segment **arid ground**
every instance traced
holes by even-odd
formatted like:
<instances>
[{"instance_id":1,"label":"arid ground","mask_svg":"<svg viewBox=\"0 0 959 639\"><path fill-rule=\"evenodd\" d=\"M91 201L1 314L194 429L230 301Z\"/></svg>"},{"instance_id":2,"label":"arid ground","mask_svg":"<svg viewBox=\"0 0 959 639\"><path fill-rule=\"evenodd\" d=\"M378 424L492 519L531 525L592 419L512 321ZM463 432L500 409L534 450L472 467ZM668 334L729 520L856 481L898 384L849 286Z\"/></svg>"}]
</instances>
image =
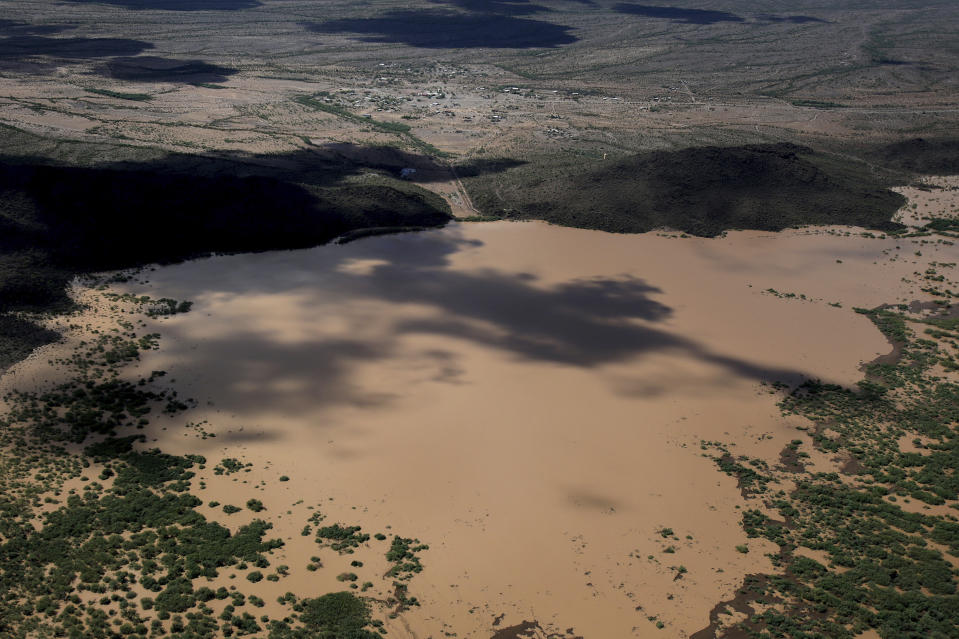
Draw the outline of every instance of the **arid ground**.
<instances>
[{"instance_id":1,"label":"arid ground","mask_svg":"<svg viewBox=\"0 0 959 639\"><path fill-rule=\"evenodd\" d=\"M959 170L959 11L947 1L639 4L580 0L345 3L284 0L7 0L0 26L0 364L4 365L0 513L0 632L15 637L377 637L509 639L745 636L952 637L959 618L959 490L956 429Z\"/></svg>"}]
</instances>

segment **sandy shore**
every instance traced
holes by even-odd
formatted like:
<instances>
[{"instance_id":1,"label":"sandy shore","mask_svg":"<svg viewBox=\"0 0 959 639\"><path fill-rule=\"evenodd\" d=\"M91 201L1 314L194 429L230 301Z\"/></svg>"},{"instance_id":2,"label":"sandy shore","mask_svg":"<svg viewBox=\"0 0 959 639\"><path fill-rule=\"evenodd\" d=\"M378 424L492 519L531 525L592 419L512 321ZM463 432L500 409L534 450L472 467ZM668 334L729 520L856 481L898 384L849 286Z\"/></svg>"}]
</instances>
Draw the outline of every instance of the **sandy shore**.
<instances>
[{"instance_id":1,"label":"sandy shore","mask_svg":"<svg viewBox=\"0 0 959 639\"><path fill-rule=\"evenodd\" d=\"M662 234L623 236L529 223L454 224L444 230L377 238L311 250L211 258L145 272L149 284L125 285L130 292L194 301L192 312L158 322L163 347L144 356L139 371L167 370L181 394L199 402L186 416L157 423L150 435L168 453L203 453L210 461L201 498L242 505L250 496L263 500L286 544L275 561L291 568L279 583L242 584L242 591L265 598L270 614L277 595L289 590L308 595L343 588L334 576L349 569L349 558L324 554L324 569L305 570L317 544L300 532L314 505L332 522L418 538L431 546L409 591L424 603L388 623L394 637L487 637L504 627L535 619L547 630L591 638L649 636L662 621L669 636L684 637L707 625L710 608L731 596L746 574L771 570L772 543L746 538L740 525L741 508L755 507L700 449L701 440L723 442L734 451L774 463L801 423L782 418L768 383L814 377L849 385L862 377L858 366L891 349L877 330L852 308L917 299L913 274L957 255L953 246L863 236L855 229L730 234L713 240ZM226 456L254 464L250 473L216 477L211 466ZM255 516L247 511L229 517L211 507L208 515L236 527ZM382 576L386 563L357 568L361 580ZM198 422L216 438L201 439L183 421ZM386 596L379 579L369 595Z\"/></svg>"}]
</instances>

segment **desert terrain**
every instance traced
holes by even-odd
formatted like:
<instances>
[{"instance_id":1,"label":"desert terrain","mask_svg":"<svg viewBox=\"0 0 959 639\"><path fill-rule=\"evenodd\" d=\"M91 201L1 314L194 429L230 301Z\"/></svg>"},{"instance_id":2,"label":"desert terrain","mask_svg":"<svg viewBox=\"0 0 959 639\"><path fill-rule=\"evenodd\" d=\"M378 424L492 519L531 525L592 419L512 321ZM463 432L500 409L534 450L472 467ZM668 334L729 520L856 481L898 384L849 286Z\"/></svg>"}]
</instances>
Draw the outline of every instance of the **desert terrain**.
<instances>
[{"instance_id":1,"label":"desert terrain","mask_svg":"<svg viewBox=\"0 0 959 639\"><path fill-rule=\"evenodd\" d=\"M283 0L8 0L0 27L0 357L1 408L0 632L15 637L158 637L583 639L631 637L953 637L959 625L959 485L956 480L958 153L959 11L949 2L602 3L583 0L342 3Z\"/></svg>"}]
</instances>

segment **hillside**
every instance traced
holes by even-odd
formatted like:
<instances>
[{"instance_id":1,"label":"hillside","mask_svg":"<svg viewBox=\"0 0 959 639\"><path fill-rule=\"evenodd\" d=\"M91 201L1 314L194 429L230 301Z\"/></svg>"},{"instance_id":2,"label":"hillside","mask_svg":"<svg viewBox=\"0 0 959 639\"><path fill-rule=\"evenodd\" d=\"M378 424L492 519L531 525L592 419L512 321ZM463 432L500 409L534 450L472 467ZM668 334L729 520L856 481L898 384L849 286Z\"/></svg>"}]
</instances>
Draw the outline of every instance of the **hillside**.
<instances>
[{"instance_id":1,"label":"hillside","mask_svg":"<svg viewBox=\"0 0 959 639\"><path fill-rule=\"evenodd\" d=\"M358 229L441 226L450 218L448 205L439 197L413 184L371 173L361 178L328 172L325 183L313 176L221 160L197 161L171 156L155 161L94 166L56 165L41 158L0 156L0 313L62 311L72 306L64 288L76 274L170 262L211 254L311 247ZM0 366L16 361L32 348L50 340L52 335L21 319L0 315L8 325L0 344Z\"/></svg>"},{"instance_id":2,"label":"hillside","mask_svg":"<svg viewBox=\"0 0 959 639\"><path fill-rule=\"evenodd\" d=\"M847 224L888 231L898 228L889 219L905 200L887 189L874 174L792 143L731 147L702 147L640 153L609 161L571 161L550 166L547 160L535 160L506 172L500 185L482 176L469 183L474 200L487 214L515 218L543 219L557 224L617 232L644 232L659 228L670 228L702 236L714 236L730 229L776 230L807 224Z\"/></svg>"}]
</instances>

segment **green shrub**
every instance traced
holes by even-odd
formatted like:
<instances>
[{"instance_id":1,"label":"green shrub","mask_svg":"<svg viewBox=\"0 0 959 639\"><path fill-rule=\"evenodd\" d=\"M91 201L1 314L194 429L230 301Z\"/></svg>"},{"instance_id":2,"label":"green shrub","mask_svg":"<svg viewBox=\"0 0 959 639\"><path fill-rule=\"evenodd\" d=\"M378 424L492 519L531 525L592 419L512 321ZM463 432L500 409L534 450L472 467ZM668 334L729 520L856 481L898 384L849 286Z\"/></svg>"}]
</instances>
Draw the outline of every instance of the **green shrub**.
<instances>
[{"instance_id":1,"label":"green shrub","mask_svg":"<svg viewBox=\"0 0 959 639\"><path fill-rule=\"evenodd\" d=\"M371 620L368 604L363 600L349 592L330 593L314 599L305 599L296 604L295 609L300 613L300 620L305 631L319 637L359 639L378 639L378 635L365 630Z\"/></svg>"}]
</instances>

